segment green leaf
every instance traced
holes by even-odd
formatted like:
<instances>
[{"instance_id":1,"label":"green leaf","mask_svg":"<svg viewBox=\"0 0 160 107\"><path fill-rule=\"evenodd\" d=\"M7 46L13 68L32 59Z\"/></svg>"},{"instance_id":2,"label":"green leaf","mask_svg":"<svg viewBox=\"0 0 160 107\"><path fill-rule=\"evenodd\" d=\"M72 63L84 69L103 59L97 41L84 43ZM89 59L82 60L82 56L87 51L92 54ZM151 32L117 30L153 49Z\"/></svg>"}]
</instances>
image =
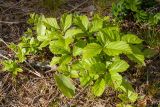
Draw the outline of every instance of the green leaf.
<instances>
[{"instance_id":1,"label":"green leaf","mask_svg":"<svg viewBox=\"0 0 160 107\"><path fill-rule=\"evenodd\" d=\"M86 41L80 40L78 40L78 41L73 48L73 56L77 56L82 54L83 50L83 49L86 45Z\"/></svg>"},{"instance_id":2,"label":"green leaf","mask_svg":"<svg viewBox=\"0 0 160 107\"><path fill-rule=\"evenodd\" d=\"M69 70L69 66L65 64L60 64L57 69L59 72L66 73L68 74Z\"/></svg>"},{"instance_id":3,"label":"green leaf","mask_svg":"<svg viewBox=\"0 0 160 107\"><path fill-rule=\"evenodd\" d=\"M97 36L97 39L102 46L106 46L104 45L109 43L110 42L111 42L105 34L101 32L98 32L96 36Z\"/></svg>"},{"instance_id":4,"label":"green leaf","mask_svg":"<svg viewBox=\"0 0 160 107\"><path fill-rule=\"evenodd\" d=\"M78 71L75 70L71 70L70 73L70 77L73 78L79 78L79 76Z\"/></svg>"},{"instance_id":5,"label":"green leaf","mask_svg":"<svg viewBox=\"0 0 160 107\"><path fill-rule=\"evenodd\" d=\"M45 24L50 25L50 26L55 28L56 29L60 29L58 24L56 18L46 18L44 22Z\"/></svg>"},{"instance_id":6,"label":"green leaf","mask_svg":"<svg viewBox=\"0 0 160 107\"><path fill-rule=\"evenodd\" d=\"M53 57L50 63L50 66L54 66L54 65L58 64L61 58L62 57Z\"/></svg>"},{"instance_id":7,"label":"green leaf","mask_svg":"<svg viewBox=\"0 0 160 107\"><path fill-rule=\"evenodd\" d=\"M99 78L95 83L92 88L92 93L96 96L101 96L103 93L105 89L106 83L104 79L103 78Z\"/></svg>"},{"instance_id":8,"label":"green leaf","mask_svg":"<svg viewBox=\"0 0 160 107\"><path fill-rule=\"evenodd\" d=\"M63 94L68 97L71 98L75 95L75 87L72 82L71 79L63 75L59 74L60 75L56 75L54 76L58 87Z\"/></svg>"},{"instance_id":9,"label":"green leaf","mask_svg":"<svg viewBox=\"0 0 160 107\"><path fill-rule=\"evenodd\" d=\"M14 61L10 60L4 60L2 63L4 67L3 70L6 71L10 72L13 76L15 76L19 73L23 71L22 68L20 68L18 64Z\"/></svg>"},{"instance_id":10,"label":"green leaf","mask_svg":"<svg viewBox=\"0 0 160 107\"><path fill-rule=\"evenodd\" d=\"M37 38L38 40L43 42L46 41L50 41L54 39L57 39L62 38L61 33L57 31L52 31L46 30L45 33L45 35L38 35Z\"/></svg>"},{"instance_id":11,"label":"green leaf","mask_svg":"<svg viewBox=\"0 0 160 107\"><path fill-rule=\"evenodd\" d=\"M70 55L64 55L60 57L62 58L58 61L62 64L69 64L67 63L71 62L72 58Z\"/></svg>"},{"instance_id":12,"label":"green leaf","mask_svg":"<svg viewBox=\"0 0 160 107\"><path fill-rule=\"evenodd\" d=\"M106 68L105 64L100 62L98 62L93 64L92 64L90 68L90 70L96 73L97 74L103 74L105 72Z\"/></svg>"},{"instance_id":13,"label":"green leaf","mask_svg":"<svg viewBox=\"0 0 160 107\"><path fill-rule=\"evenodd\" d=\"M121 59L117 60L116 60L110 65L109 70L110 73L121 72L123 72L127 70L129 66L127 62L123 60L119 60Z\"/></svg>"},{"instance_id":14,"label":"green leaf","mask_svg":"<svg viewBox=\"0 0 160 107\"><path fill-rule=\"evenodd\" d=\"M114 87L116 89L117 89L121 86L122 82L122 76L118 73L111 73L113 74L110 73L106 75L105 78L106 84L107 84Z\"/></svg>"},{"instance_id":15,"label":"green leaf","mask_svg":"<svg viewBox=\"0 0 160 107\"><path fill-rule=\"evenodd\" d=\"M119 97L122 101L127 103L132 102L134 103L137 99L138 95L139 94L135 93L133 88L131 84L131 82L130 84L127 80L123 79L121 86L120 85L119 89L124 92L123 94L119 95Z\"/></svg>"},{"instance_id":16,"label":"green leaf","mask_svg":"<svg viewBox=\"0 0 160 107\"><path fill-rule=\"evenodd\" d=\"M70 29L68 30L67 30L65 34L65 38L72 37L82 33L84 32L80 29Z\"/></svg>"},{"instance_id":17,"label":"green leaf","mask_svg":"<svg viewBox=\"0 0 160 107\"><path fill-rule=\"evenodd\" d=\"M91 79L87 74L86 76L80 77L80 82L81 86L84 86L89 85L89 84L91 80Z\"/></svg>"},{"instance_id":18,"label":"green leaf","mask_svg":"<svg viewBox=\"0 0 160 107\"><path fill-rule=\"evenodd\" d=\"M48 44L49 46L50 41L46 40L44 41L40 44L39 49L41 49L47 46Z\"/></svg>"},{"instance_id":19,"label":"green leaf","mask_svg":"<svg viewBox=\"0 0 160 107\"><path fill-rule=\"evenodd\" d=\"M123 78L121 86L118 88L125 93L134 92L134 90L131 84L128 80L124 79Z\"/></svg>"},{"instance_id":20,"label":"green leaf","mask_svg":"<svg viewBox=\"0 0 160 107\"><path fill-rule=\"evenodd\" d=\"M76 61L74 62L73 62L71 66L73 71L74 70L75 70L79 71L84 70L82 63L79 62L81 61Z\"/></svg>"},{"instance_id":21,"label":"green leaf","mask_svg":"<svg viewBox=\"0 0 160 107\"><path fill-rule=\"evenodd\" d=\"M26 48L20 48L18 45L18 51L17 49L16 56L18 57L18 61L21 62L25 61L26 59L26 55L25 57L26 53Z\"/></svg>"},{"instance_id":22,"label":"green leaf","mask_svg":"<svg viewBox=\"0 0 160 107\"><path fill-rule=\"evenodd\" d=\"M93 57L97 55L98 53L99 55L102 50L102 48L99 44L93 43L91 43L87 45L83 50L83 58L85 59Z\"/></svg>"},{"instance_id":23,"label":"green leaf","mask_svg":"<svg viewBox=\"0 0 160 107\"><path fill-rule=\"evenodd\" d=\"M72 14L64 14L61 18L61 25L63 29L64 33L68 28L70 28L72 24Z\"/></svg>"},{"instance_id":24,"label":"green leaf","mask_svg":"<svg viewBox=\"0 0 160 107\"><path fill-rule=\"evenodd\" d=\"M117 104L116 107L133 107L133 106L128 104L120 103L121 104Z\"/></svg>"},{"instance_id":25,"label":"green leaf","mask_svg":"<svg viewBox=\"0 0 160 107\"><path fill-rule=\"evenodd\" d=\"M144 60L144 56L140 49L139 48L135 46L131 46L133 54L132 52L132 54L128 54L127 57L131 60L139 64L144 66L145 64Z\"/></svg>"},{"instance_id":26,"label":"green leaf","mask_svg":"<svg viewBox=\"0 0 160 107\"><path fill-rule=\"evenodd\" d=\"M128 93L128 97L131 102L135 102L137 100L138 96L138 94L133 92L132 91L129 95Z\"/></svg>"},{"instance_id":27,"label":"green leaf","mask_svg":"<svg viewBox=\"0 0 160 107\"><path fill-rule=\"evenodd\" d=\"M89 24L89 20L87 16L83 15L84 16L77 16L74 21L77 26L78 26L85 31L89 30L88 29Z\"/></svg>"},{"instance_id":28,"label":"green leaf","mask_svg":"<svg viewBox=\"0 0 160 107\"><path fill-rule=\"evenodd\" d=\"M111 42L107 45L106 45L104 49L103 49L106 54L110 56L116 56L122 53L132 53L132 51L130 47L126 42L122 41L114 41L116 42Z\"/></svg>"},{"instance_id":29,"label":"green leaf","mask_svg":"<svg viewBox=\"0 0 160 107\"><path fill-rule=\"evenodd\" d=\"M67 50L70 51L70 46L69 46L73 41L74 43L74 39L69 37L67 38L65 38L65 45L64 45Z\"/></svg>"},{"instance_id":30,"label":"green leaf","mask_svg":"<svg viewBox=\"0 0 160 107\"><path fill-rule=\"evenodd\" d=\"M37 35L40 36L45 36L46 28L46 26L44 24L40 23L38 23L37 26Z\"/></svg>"},{"instance_id":31,"label":"green leaf","mask_svg":"<svg viewBox=\"0 0 160 107\"><path fill-rule=\"evenodd\" d=\"M103 24L103 20L99 19L94 19L91 24L90 32L95 32L100 30L101 28L102 30Z\"/></svg>"},{"instance_id":32,"label":"green leaf","mask_svg":"<svg viewBox=\"0 0 160 107\"><path fill-rule=\"evenodd\" d=\"M116 41L120 41L120 31L118 26L114 26L112 27L107 27L102 29L101 31L105 37L106 42L108 43L110 41L111 42Z\"/></svg>"},{"instance_id":33,"label":"green leaf","mask_svg":"<svg viewBox=\"0 0 160 107\"><path fill-rule=\"evenodd\" d=\"M62 39L58 39L60 40L52 41L50 43L49 48L52 53L57 54L68 54L69 52L65 49L65 45L63 44L66 42Z\"/></svg>"},{"instance_id":34,"label":"green leaf","mask_svg":"<svg viewBox=\"0 0 160 107\"><path fill-rule=\"evenodd\" d=\"M97 60L94 58L90 58L88 59L83 59L81 62L83 66L86 70L90 70L90 68L93 64L97 63Z\"/></svg>"},{"instance_id":35,"label":"green leaf","mask_svg":"<svg viewBox=\"0 0 160 107\"><path fill-rule=\"evenodd\" d=\"M133 34L127 34L123 36L122 36L121 40L126 42L129 43L134 44L138 44L142 43L143 40L142 40L135 35Z\"/></svg>"}]
</instances>

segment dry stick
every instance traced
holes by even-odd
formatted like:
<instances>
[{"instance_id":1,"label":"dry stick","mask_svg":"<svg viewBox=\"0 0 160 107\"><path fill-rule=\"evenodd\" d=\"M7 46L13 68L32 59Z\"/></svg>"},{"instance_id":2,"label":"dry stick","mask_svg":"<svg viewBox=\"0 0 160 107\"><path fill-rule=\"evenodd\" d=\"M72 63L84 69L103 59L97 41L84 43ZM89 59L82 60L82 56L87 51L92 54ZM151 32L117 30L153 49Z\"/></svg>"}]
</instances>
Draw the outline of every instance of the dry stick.
<instances>
[{"instance_id":1,"label":"dry stick","mask_svg":"<svg viewBox=\"0 0 160 107\"><path fill-rule=\"evenodd\" d=\"M0 21L0 23L7 24L17 24L25 22L26 21L17 21L13 22L5 21Z\"/></svg>"},{"instance_id":2,"label":"dry stick","mask_svg":"<svg viewBox=\"0 0 160 107\"><path fill-rule=\"evenodd\" d=\"M22 0L17 3L13 5L7 9L2 12L2 14L3 14L9 10L23 1L25 0Z\"/></svg>"},{"instance_id":3,"label":"dry stick","mask_svg":"<svg viewBox=\"0 0 160 107\"><path fill-rule=\"evenodd\" d=\"M9 60L9 58L8 57L1 54L0 53L0 57L4 58L5 59Z\"/></svg>"},{"instance_id":4,"label":"dry stick","mask_svg":"<svg viewBox=\"0 0 160 107\"><path fill-rule=\"evenodd\" d=\"M74 8L67 12L67 13L71 13L72 12L83 5L89 1L90 0L86 0Z\"/></svg>"},{"instance_id":5,"label":"dry stick","mask_svg":"<svg viewBox=\"0 0 160 107\"><path fill-rule=\"evenodd\" d=\"M40 73L33 68L27 61L23 61L35 72L30 72L32 73L39 77L42 77ZM1 38L0 39L1 43L2 42L10 49L7 43ZM16 54L17 54L13 49L12 51Z\"/></svg>"}]
</instances>

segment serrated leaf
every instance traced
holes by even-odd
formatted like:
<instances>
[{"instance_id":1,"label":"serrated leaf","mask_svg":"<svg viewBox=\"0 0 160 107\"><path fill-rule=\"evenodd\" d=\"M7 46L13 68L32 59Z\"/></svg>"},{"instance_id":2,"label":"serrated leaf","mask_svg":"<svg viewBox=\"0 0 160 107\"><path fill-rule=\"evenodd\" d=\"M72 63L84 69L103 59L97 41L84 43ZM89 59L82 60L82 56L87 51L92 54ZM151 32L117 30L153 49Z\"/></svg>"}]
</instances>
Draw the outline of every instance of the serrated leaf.
<instances>
[{"instance_id":1,"label":"serrated leaf","mask_svg":"<svg viewBox=\"0 0 160 107\"><path fill-rule=\"evenodd\" d=\"M71 79L63 75L59 74L60 75L56 75L54 76L58 87L63 94L68 97L71 98L75 95L75 87L72 82Z\"/></svg>"},{"instance_id":2,"label":"serrated leaf","mask_svg":"<svg viewBox=\"0 0 160 107\"><path fill-rule=\"evenodd\" d=\"M48 44L49 46L50 41L46 41L48 40L44 41L40 44L39 49L41 49L47 46Z\"/></svg>"},{"instance_id":3,"label":"serrated leaf","mask_svg":"<svg viewBox=\"0 0 160 107\"><path fill-rule=\"evenodd\" d=\"M101 96L103 93L105 89L106 83L104 79L103 78L99 78L95 83L92 88L92 93L96 96Z\"/></svg>"},{"instance_id":4,"label":"serrated leaf","mask_svg":"<svg viewBox=\"0 0 160 107\"><path fill-rule=\"evenodd\" d=\"M53 57L50 63L50 66L54 66L54 65L58 64L61 58L62 57Z\"/></svg>"},{"instance_id":5,"label":"serrated leaf","mask_svg":"<svg viewBox=\"0 0 160 107\"><path fill-rule=\"evenodd\" d=\"M116 41L120 41L120 36L119 27L115 26L111 27L107 27L101 30L101 31L105 37L106 42L108 43L110 41L111 42Z\"/></svg>"},{"instance_id":6,"label":"serrated leaf","mask_svg":"<svg viewBox=\"0 0 160 107\"><path fill-rule=\"evenodd\" d=\"M141 65L141 63L144 67L145 63L144 60L144 56L140 49L139 48L135 46L131 46L133 54L132 52L132 54L128 54L127 57L131 60Z\"/></svg>"},{"instance_id":7,"label":"serrated leaf","mask_svg":"<svg viewBox=\"0 0 160 107\"><path fill-rule=\"evenodd\" d=\"M97 74L103 74L105 72L106 68L105 64L100 62L98 62L93 64L92 64L90 68L90 70L96 73Z\"/></svg>"},{"instance_id":8,"label":"serrated leaf","mask_svg":"<svg viewBox=\"0 0 160 107\"><path fill-rule=\"evenodd\" d=\"M64 46L65 41L61 39L60 40L52 41L50 43L49 48L52 53L57 54L68 54L69 53L65 48L65 44Z\"/></svg>"},{"instance_id":9,"label":"serrated leaf","mask_svg":"<svg viewBox=\"0 0 160 107\"><path fill-rule=\"evenodd\" d=\"M120 60L116 60L110 65L109 70L110 73L121 72L123 72L127 70L129 66L129 65L126 61L122 60L118 59Z\"/></svg>"},{"instance_id":10,"label":"serrated leaf","mask_svg":"<svg viewBox=\"0 0 160 107\"><path fill-rule=\"evenodd\" d=\"M131 84L128 80L123 79L122 82L121 86L118 88L125 93L132 92L134 92L134 90Z\"/></svg>"},{"instance_id":11,"label":"serrated leaf","mask_svg":"<svg viewBox=\"0 0 160 107\"><path fill-rule=\"evenodd\" d=\"M110 73L106 75L105 78L106 84L107 84L114 87L116 89L117 89L121 86L122 82L122 76L118 73L114 73L110 74Z\"/></svg>"},{"instance_id":12,"label":"serrated leaf","mask_svg":"<svg viewBox=\"0 0 160 107\"><path fill-rule=\"evenodd\" d=\"M75 44L75 46L73 48L73 56L77 56L82 54L83 50L83 49L86 45L86 41L80 40Z\"/></svg>"},{"instance_id":13,"label":"serrated leaf","mask_svg":"<svg viewBox=\"0 0 160 107\"><path fill-rule=\"evenodd\" d=\"M128 93L128 97L131 102L135 102L137 100L138 96L138 94L133 92L132 91L129 95Z\"/></svg>"},{"instance_id":14,"label":"serrated leaf","mask_svg":"<svg viewBox=\"0 0 160 107\"><path fill-rule=\"evenodd\" d=\"M50 25L50 26L55 28L56 29L60 29L58 24L56 18L46 18L44 22L45 24Z\"/></svg>"},{"instance_id":15,"label":"serrated leaf","mask_svg":"<svg viewBox=\"0 0 160 107\"><path fill-rule=\"evenodd\" d=\"M69 50L70 52L70 48L69 46L73 41L74 43L74 39L69 37L67 38L65 38L65 48Z\"/></svg>"},{"instance_id":16,"label":"serrated leaf","mask_svg":"<svg viewBox=\"0 0 160 107\"><path fill-rule=\"evenodd\" d=\"M135 35L133 34L127 34L123 36L122 36L121 40L126 42L129 43L134 44L138 44L142 43L143 40L142 40Z\"/></svg>"},{"instance_id":17,"label":"serrated leaf","mask_svg":"<svg viewBox=\"0 0 160 107\"><path fill-rule=\"evenodd\" d=\"M70 55L64 55L60 57L62 58L58 61L62 64L69 64L67 63L71 62L72 58Z\"/></svg>"},{"instance_id":18,"label":"serrated leaf","mask_svg":"<svg viewBox=\"0 0 160 107\"><path fill-rule=\"evenodd\" d=\"M104 49L103 49L106 54L110 56L116 56L122 53L132 53L132 51L130 47L126 42L122 41L114 41L116 42L111 42L107 45L106 45Z\"/></svg>"},{"instance_id":19,"label":"serrated leaf","mask_svg":"<svg viewBox=\"0 0 160 107\"><path fill-rule=\"evenodd\" d=\"M88 29L89 24L89 20L87 16L83 15L84 16L80 16L76 17L74 21L75 21L75 24L85 31L89 30Z\"/></svg>"},{"instance_id":20,"label":"serrated leaf","mask_svg":"<svg viewBox=\"0 0 160 107\"><path fill-rule=\"evenodd\" d=\"M86 76L80 77L80 82L81 86L84 86L89 85L89 84L91 80L91 79L87 74Z\"/></svg>"},{"instance_id":21,"label":"serrated leaf","mask_svg":"<svg viewBox=\"0 0 160 107\"><path fill-rule=\"evenodd\" d=\"M70 29L68 30L67 30L65 34L65 38L72 37L79 34L83 33L84 32L80 29Z\"/></svg>"},{"instance_id":22,"label":"serrated leaf","mask_svg":"<svg viewBox=\"0 0 160 107\"><path fill-rule=\"evenodd\" d=\"M87 45L83 50L83 58L85 59L93 57L97 55L98 53L99 55L102 50L102 48L99 44L93 43L91 43Z\"/></svg>"},{"instance_id":23,"label":"serrated leaf","mask_svg":"<svg viewBox=\"0 0 160 107\"><path fill-rule=\"evenodd\" d=\"M68 28L70 28L72 24L72 14L64 14L61 18L61 25L63 29L64 33Z\"/></svg>"},{"instance_id":24,"label":"serrated leaf","mask_svg":"<svg viewBox=\"0 0 160 107\"><path fill-rule=\"evenodd\" d=\"M73 61L71 68L72 66L72 70L76 70L79 71L84 70L82 63L81 63L78 61L74 62Z\"/></svg>"},{"instance_id":25,"label":"serrated leaf","mask_svg":"<svg viewBox=\"0 0 160 107\"><path fill-rule=\"evenodd\" d=\"M103 20L99 19L94 19L91 23L91 27L89 31L91 32L95 32L100 30L101 28L102 30L103 24Z\"/></svg>"}]
</instances>

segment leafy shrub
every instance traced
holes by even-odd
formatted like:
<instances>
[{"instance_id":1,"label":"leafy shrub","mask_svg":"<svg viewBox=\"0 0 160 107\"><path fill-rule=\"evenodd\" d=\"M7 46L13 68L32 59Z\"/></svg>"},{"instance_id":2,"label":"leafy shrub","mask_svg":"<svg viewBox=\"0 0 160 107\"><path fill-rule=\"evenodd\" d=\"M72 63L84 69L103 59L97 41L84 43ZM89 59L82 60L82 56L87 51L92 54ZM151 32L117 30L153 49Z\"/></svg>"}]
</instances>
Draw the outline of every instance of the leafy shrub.
<instances>
[{"instance_id":1,"label":"leafy shrub","mask_svg":"<svg viewBox=\"0 0 160 107\"><path fill-rule=\"evenodd\" d=\"M25 34L26 36L22 37L21 42L17 45L11 43L10 47L16 54L17 59L16 62L21 63L26 60L26 56L32 54L36 53L44 48L49 48L50 52L54 53L54 57L51 59L50 66L57 66L56 73L54 77L59 88L64 95L71 98L75 95L75 87L72 82L71 78L79 78L81 86L91 86L92 92L95 96L101 96L107 86L113 87L116 90L120 91L119 98L123 101L123 105L129 103L133 103L136 101L138 94L134 92L134 90L131 85L121 74L129 68L129 64L120 56L127 56L131 60L141 65L145 65L144 58L144 54L142 51L143 47L142 42L144 41L133 34L125 34L121 33L119 28L114 22L110 21L109 17L101 17L96 15L91 19L84 15L70 14L65 14L58 20L55 18L46 18L42 15L32 14L28 22L34 25L32 29L33 30L29 29ZM6 70L13 70L6 68L7 64L4 64Z\"/></svg>"}]
</instances>

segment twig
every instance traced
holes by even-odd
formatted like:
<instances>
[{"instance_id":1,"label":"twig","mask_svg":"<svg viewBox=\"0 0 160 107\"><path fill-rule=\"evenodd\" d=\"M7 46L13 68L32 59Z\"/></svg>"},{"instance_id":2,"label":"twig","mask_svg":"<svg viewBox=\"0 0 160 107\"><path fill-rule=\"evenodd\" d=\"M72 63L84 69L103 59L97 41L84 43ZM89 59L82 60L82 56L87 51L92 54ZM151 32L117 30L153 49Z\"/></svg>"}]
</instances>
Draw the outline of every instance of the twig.
<instances>
[{"instance_id":1,"label":"twig","mask_svg":"<svg viewBox=\"0 0 160 107\"><path fill-rule=\"evenodd\" d=\"M38 77L42 77L40 73L35 69L26 61L24 61L33 71L34 69L34 75L35 73Z\"/></svg>"},{"instance_id":2,"label":"twig","mask_svg":"<svg viewBox=\"0 0 160 107\"><path fill-rule=\"evenodd\" d=\"M17 3L13 5L7 9L2 12L2 14L3 14L9 10L23 1L25 0L22 0Z\"/></svg>"},{"instance_id":3,"label":"twig","mask_svg":"<svg viewBox=\"0 0 160 107\"><path fill-rule=\"evenodd\" d=\"M17 21L13 22L5 21L0 21L0 23L9 24L17 24L25 22L26 21Z\"/></svg>"},{"instance_id":4,"label":"twig","mask_svg":"<svg viewBox=\"0 0 160 107\"><path fill-rule=\"evenodd\" d=\"M8 60L9 58L1 54L0 53L0 57L1 57Z\"/></svg>"},{"instance_id":5,"label":"twig","mask_svg":"<svg viewBox=\"0 0 160 107\"><path fill-rule=\"evenodd\" d=\"M90 0L86 0L74 8L67 12L70 13L72 12L83 5L89 1Z\"/></svg>"}]
</instances>

